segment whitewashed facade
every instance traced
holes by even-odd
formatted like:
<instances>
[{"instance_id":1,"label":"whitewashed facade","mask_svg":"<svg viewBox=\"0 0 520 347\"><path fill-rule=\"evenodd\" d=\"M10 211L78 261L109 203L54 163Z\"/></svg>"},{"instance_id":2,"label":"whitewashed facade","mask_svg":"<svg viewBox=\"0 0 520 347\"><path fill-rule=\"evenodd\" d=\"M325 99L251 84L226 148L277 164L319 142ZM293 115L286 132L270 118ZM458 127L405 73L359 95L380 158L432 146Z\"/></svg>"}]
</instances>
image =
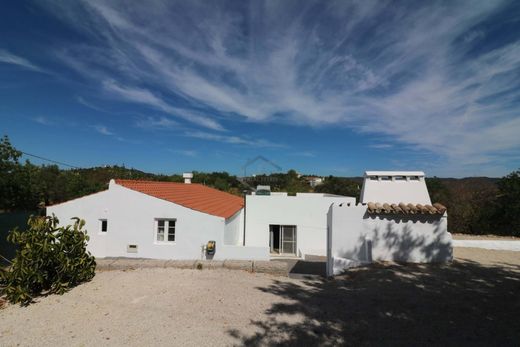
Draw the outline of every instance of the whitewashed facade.
<instances>
[{"instance_id":1,"label":"whitewashed facade","mask_svg":"<svg viewBox=\"0 0 520 347\"><path fill-rule=\"evenodd\" d=\"M378 214L368 213L366 202L393 204L402 203L431 204L422 172L366 172L361 196L362 202L356 205L356 198L316 193L299 193L292 197L286 193L272 192L268 195L246 195L243 203L238 197L231 197L233 205L227 205L228 197L208 203L206 212L175 203L161 196L160 187L151 195L129 188L133 181L119 184L112 179L107 190L46 208L48 215L55 214L64 225L74 217L84 218L90 239L88 249L95 257L124 257L166 259L266 260L276 257L286 257L327 256L327 270L329 275L337 274L349 267L368 263L375 260L392 260L412 262L450 261L451 257L452 237L447 231L447 214L443 212L436 215L420 214L414 215ZM214 255L207 254L203 248L209 241L216 241L216 251ZM185 189L179 199L186 201L191 191L198 194L196 190ZM209 212L216 207L226 212L223 217Z\"/></svg>"},{"instance_id":2,"label":"whitewashed facade","mask_svg":"<svg viewBox=\"0 0 520 347\"><path fill-rule=\"evenodd\" d=\"M165 259L208 259L202 248L210 240L216 241L217 248L215 254L211 259L241 259L264 260L269 259L269 247L244 247L242 242L243 228L243 210L227 219L194 210L123 187L111 181L108 190L52 206L47 207L47 215L55 214L63 225L69 222L71 217L80 217L86 221L85 227L90 238L88 249L95 257L127 257ZM175 220L175 240L171 242L166 241L162 242L156 241L159 220ZM106 231L102 231L103 221L106 221Z\"/></svg>"},{"instance_id":3,"label":"whitewashed facade","mask_svg":"<svg viewBox=\"0 0 520 347\"><path fill-rule=\"evenodd\" d=\"M298 193L294 196L290 196L285 193L275 193L268 195L247 195L245 206L246 232L246 246L269 247L272 256L294 256L303 257L307 255L313 255L326 256L327 214L332 203L341 204L355 203L355 198L335 195L315 193ZM276 233L283 234L284 227L290 231L290 238L295 240L285 241L284 235L272 235ZM284 248L283 242L288 246Z\"/></svg>"},{"instance_id":4,"label":"whitewashed facade","mask_svg":"<svg viewBox=\"0 0 520 347\"><path fill-rule=\"evenodd\" d=\"M367 213L367 203L394 204L405 203L430 205L431 201L427 189L423 172L390 171L370 171L365 174L360 204L332 204L328 213L327 260L327 275L331 276L339 274L350 267L358 266L376 261L394 261L420 263L439 262L452 261L452 238L447 225L447 213L437 214L403 214L383 213L376 215Z\"/></svg>"}]
</instances>

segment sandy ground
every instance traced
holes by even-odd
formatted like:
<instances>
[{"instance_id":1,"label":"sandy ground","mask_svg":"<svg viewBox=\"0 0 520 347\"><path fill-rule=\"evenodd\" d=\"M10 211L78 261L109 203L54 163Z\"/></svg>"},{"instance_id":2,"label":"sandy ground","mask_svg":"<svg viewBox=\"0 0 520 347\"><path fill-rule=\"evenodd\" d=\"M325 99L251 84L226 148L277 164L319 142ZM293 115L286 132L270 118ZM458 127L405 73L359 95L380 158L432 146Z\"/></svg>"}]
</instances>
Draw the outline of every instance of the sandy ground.
<instances>
[{"instance_id":1,"label":"sandy ground","mask_svg":"<svg viewBox=\"0 0 520 347\"><path fill-rule=\"evenodd\" d=\"M504 267L513 270L519 270L520 266L520 252L516 251L500 251L476 248L456 247L453 250L455 259L471 262L476 262L485 266L490 266Z\"/></svg>"},{"instance_id":2,"label":"sandy ground","mask_svg":"<svg viewBox=\"0 0 520 347\"><path fill-rule=\"evenodd\" d=\"M516 241L520 241L520 237L510 236L488 235L474 235L468 234L452 233L452 235L453 239L462 240L498 240L511 241L509 240Z\"/></svg>"},{"instance_id":3,"label":"sandy ground","mask_svg":"<svg viewBox=\"0 0 520 347\"><path fill-rule=\"evenodd\" d=\"M520 298L520 253L465 248L455 250L456 261L449 265L411 265L381 264L354 270L333 280L303 281L263 274L253 274L241 271L215 270L145 269L141 270L101 272L90 282L77 287L62 296L48 296L25 308L11 305L0 311L0 346L38 346L161 345L165 346L264 345L492 345L516 345L520 339Z\"/></svg>"}]
</instances>

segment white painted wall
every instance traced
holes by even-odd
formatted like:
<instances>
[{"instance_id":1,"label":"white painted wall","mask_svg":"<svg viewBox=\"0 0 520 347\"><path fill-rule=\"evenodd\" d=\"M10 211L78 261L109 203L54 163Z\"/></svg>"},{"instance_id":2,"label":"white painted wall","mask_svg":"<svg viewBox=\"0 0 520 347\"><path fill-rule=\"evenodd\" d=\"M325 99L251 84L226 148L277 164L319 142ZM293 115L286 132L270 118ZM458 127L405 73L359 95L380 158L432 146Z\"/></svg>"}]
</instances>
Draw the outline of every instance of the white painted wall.
<instances>
[{"instance_id":1,"label":"white painted wall","mask_svg":"<svg viewBox=\"0 0 520 347\"><path fill-rule=\"evenodd\" d=\"M355 204L355 198L322 194L303 193L295 196L279 195L264 196L246 195L245 217L246 229L246 246L269 247L269 225L296 225L297 231L297 255L302 257L306 255L326 255L327 227L327 213L332 203L350 203Z\"/></svg>"},{"instance_id":2,"label":"white painted wall","mask_svg":"<svg viewBox=\"0 0 520 347\"><path fill-rule=\"evenodd\" d=\"M227 221L223 218L203 213L166 201L111 183L109 190L46 208L48 216L53 213L57 215L62 225L69 223L71 217L80 217L86 221L86 229L90 238L88 248L95 257L131 257L165 259L199 259L203 258L202 245L211 240L216 240L216 251L214 259L254 259L262 260L269 259L269 247L259 247L227 246L223 243L226 229L230 235L236 235L236 230L240 228L241 213L237 214L234 219ZM155 218L171 218L176 219L176 240L174 244L159 243L155 242ZM108 220L108 230L105 234L100 232L100 218ZM138 253L127 253L127 247L130 243L138 245Z\"/></svg>"},{"instance_id":3,"label":"white painted wall","mask_svg":"<svg viewBox=\"0 0 520 347\"><path fill-rule=\"evenodd\" d=\"M327 272L329 276L338 274L348 267L356 266L373 261L397 261L421 263L426 262L444 262L452 260L452 236L447 230L447 213L443 216L433 215L395 216L370 216L366 213L367 207L363 205L350 206L334 204L330 208L328 218L329 227L328 232L327 249Z\"/></svg>"},{"instance_id":4,"label":"white painted wall","mask_svg":"<svg viewBox=\"0 0 520 347\"><path fill-rule=\"evenodd\" d=\"M244 229L243 225L244 221L244 213L242 209L234 215L226 220L225 224L224 239L224 244L227 245L236 246L243 245L243 235Z\"/></svg>"},{"instance_id":5,"label":"white painted wall","mask_svg":"<svg viewBox=\"0 0 520 347\"><path fill-rule=\"evenodd\" d=\"M423 172L417 171L367 171L364 176L364 180L360 198L361 203L375 202L386 203L398 203L431 204L431 202L425 181L425 176Z\"/></svg>"}]
</instances>

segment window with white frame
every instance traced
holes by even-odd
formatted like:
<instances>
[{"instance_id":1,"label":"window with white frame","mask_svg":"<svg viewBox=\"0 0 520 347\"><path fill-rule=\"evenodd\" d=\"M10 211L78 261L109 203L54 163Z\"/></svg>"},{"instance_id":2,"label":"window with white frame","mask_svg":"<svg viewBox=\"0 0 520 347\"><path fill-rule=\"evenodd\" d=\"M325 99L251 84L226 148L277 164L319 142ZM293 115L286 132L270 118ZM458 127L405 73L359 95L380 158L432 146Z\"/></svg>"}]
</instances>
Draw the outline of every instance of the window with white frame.
<instances>
[{"instance_id":1,"label":"window with white frame","mask_svg":"<svg viewBox=\"0 0 520 347\"><path fill-rule=\"evenodd\" d=\"M155 240L158 242L175 242L175 225L176 219L156 219L156 235Z\"/></svg>"}]
</instances>

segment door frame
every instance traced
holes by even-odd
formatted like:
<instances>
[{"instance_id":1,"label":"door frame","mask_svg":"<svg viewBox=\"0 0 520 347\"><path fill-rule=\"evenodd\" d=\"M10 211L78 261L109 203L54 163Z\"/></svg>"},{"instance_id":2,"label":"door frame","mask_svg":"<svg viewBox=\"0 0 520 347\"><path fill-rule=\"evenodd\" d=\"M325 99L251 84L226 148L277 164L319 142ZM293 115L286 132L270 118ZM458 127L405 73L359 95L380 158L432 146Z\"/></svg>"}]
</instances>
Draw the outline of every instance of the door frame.
<instances>
[{"instance_id":1,"label":"door frame","mask_svg":"<svg viewBox=\"0 0 520 347\"><path fill-rule=\"evenodd\" d=\"M298 242L297 231L297 226L295 225L273 224L269 224L269 240L270 254L282 256L286 255L287 256L296 256L298 248L297 247ZM294 243L294 253L283 253L284 227L292 227L294 231L294 240L290 242ZM278 234L279 232L278 243L278 252L274 252L274 236L273 238L274 231L272 230L272 226L279 226Z\"/></svg>"}]
</instances>

